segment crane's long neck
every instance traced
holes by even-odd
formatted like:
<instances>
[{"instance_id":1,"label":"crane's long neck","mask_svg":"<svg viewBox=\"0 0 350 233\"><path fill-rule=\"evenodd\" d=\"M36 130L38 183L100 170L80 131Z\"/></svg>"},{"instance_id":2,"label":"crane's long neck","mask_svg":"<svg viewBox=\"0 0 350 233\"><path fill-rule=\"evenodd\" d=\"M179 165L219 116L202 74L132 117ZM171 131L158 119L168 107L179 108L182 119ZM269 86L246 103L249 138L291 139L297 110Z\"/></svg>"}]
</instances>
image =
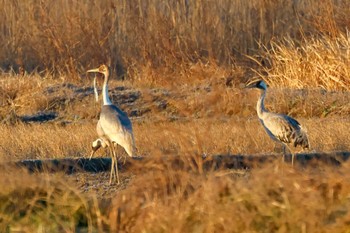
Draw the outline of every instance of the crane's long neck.
<instances>
[{"instance_id":1,"label":"crane's long neck","mask_svg":"<svg viewBox=\"0 0 350 233\"><path fill-rule=\"evenodd\" d=\"M93 82L94 88L95 101L98 102L99 98L99 96L97 86L96 75Z\"/></svg>"},{"instance_id":2,"label":"crane's long neck","mask_svg":"<svg viewBox=\"0 0 350 233\"><path fill-rule=\"evenodd\" d=\"M258 98L257 107L257 113L259 118L262 118L265 112L266 114L267 110L265 109L264 102L265 97L266 93L266 90L263 90L263 91L259 99Z\"/></svg>"},{"instance_id":3,"label":"crane's long neck","mask_svg":"<svg viewBox=\"0 0 350 233\"><path fill-rule=\"evenodd\" d=\"M112 105L112 103L109 97L108 92L108 84L109 74L104 74L104 80L102 92L103 100L103 105Z\"/></svg>"}]
</instances>

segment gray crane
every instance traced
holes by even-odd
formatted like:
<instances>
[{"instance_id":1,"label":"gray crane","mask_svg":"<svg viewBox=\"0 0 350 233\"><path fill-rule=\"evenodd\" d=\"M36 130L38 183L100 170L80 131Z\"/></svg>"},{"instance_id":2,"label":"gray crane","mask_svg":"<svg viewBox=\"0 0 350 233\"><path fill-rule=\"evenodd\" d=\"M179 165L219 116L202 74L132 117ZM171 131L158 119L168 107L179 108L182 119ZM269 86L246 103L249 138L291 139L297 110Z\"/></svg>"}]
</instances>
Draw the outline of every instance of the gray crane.
<instances>
[{"instance_id":1,"label":"gray crane","mask_svg":"<svg viewBox=\"0 0 350 233\"><path fill-rule=\"evenodd\" d=\"M101 66L95 69L91 69L86 72L90 73L94 72L100 73L104 75L104 80L102 90L103 104L101 108L100 118L97 124L97 133L99 137L94 143L96 142L95 148L97 148L96 150L101 146L110 148L110 150L112 161L110 177L110 184L113 177L117 179L117 183L120 183L118 171L118 160L117 155L115 149L115 145L117 144L123 147L128 155L133 158L135 151L135 145L132 127L132 124L126 113L121 110L111 102L108 93L109 67L105 65L101 65ZM93 150L92 156L94 152Z\"/></svg>"},{"instance_id":2,"label":"gray crane","mask_svg":"<svg viewBox=\"0 0 350 233\"><path fill-rule=\"evenodd\" d=\"M284 150L283 159L284 161L285 150L287 146L292 155L292 165L294 165L294 154L288 145L291 145L295 147L300 146L304 149L310 147L309 141L306 132L302 127L298 121L287 115L274 113L267 111L264 106L264 101L266 93L267 87L266 83L262 80L255 80L247 84L246 88L257 88L263 91L257 103L257 113L260 120L267 133L274 141L281 142Z\"/></svg>"}]
</instances>

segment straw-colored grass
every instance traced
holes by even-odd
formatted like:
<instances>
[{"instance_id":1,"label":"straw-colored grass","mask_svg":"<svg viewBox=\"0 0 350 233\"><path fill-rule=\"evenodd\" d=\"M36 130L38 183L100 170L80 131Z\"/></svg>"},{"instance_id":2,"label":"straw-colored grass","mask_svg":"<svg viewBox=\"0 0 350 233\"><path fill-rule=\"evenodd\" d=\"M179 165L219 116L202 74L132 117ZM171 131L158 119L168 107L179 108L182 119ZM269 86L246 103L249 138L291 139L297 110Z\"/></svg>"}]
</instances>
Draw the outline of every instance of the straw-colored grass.
<instances>
[{"instance_id":1,"label":"straw-colored grass","mask_svg":"<svg viewBox=\"0 0 350 233\"><path fill-rule=\"evenodd\" d=\"M207 155L226 154L263 154L274 153L274 148L278 149L279 144L272 141L265 132L256 116L247 119L233 118L214 119L216 118L179 120L174 122L152 122L148 121L134 122L134 130L139 154L146 156L160 155L179 156L183 154ZM1 144L0 151L0 156L3 161L26 159L61 158L68 157L83 157L89 155L91 142L97 137L95 130L95 122L89 122L64 126L53 124L41 124L27 125L23 124L12 126L2 125L0 128L2 133L0 137ZM319 152L334 151L346 151L350 149L347 130L350 125L349 119L342 117L331 117L324 119L313 118L309 119L297 118L308 131L312 150Z\"/></svg>"},{"instance_id":2,"label":"straw-colored grass","mask_svg":"<svg viewBox=\"0 0 350 233\"><path fill-rule=\"evenodd\" d=\"M142 72L153 73L160 68L169 75L146 76L145 79L151 80L156 78L158 82L168 76L181 72L186 72L188 67L197 62L210 62L230 67L241 63L240 58L246 54L254 55L259 48L259 44L268 45L270 41L282 39L288 36L297 41L310 35L325 34L337 37L341 33L345 33L349 25L349 3L345 1L331 0L317 2L305 0L301 1L269 0L265 1L255 0L250 1L240 0L229 1L225 0L215 1L170 1L164 2L159 0L141 1L103 1L73 2L65 0L49 0L40 2L32 1L14 1L5 0L1 1L0 31L0 66L5 70L13 69L17 72L21 67L30 72L37 70L47 73L53 72L58 75L68 71L71 79L78 79L79 73L89 66L109 61L111 66L120 76L132 79Z\"/></svg>"},{"instance_id":3,"label":"straw-colored grass","mask_svg":"<svg viewBox=\"0 0 350 233\"><path fill-rule=\"evenodd\" d=\"M184 166L173 166L171 157L165 160L156 158L141 164L133 170L134 177L129 183L126 189L119 192L112 200L98 200L83 194L75 188L74 180L58 176L32 175L15 172L1 172L1 183L4 187L0 192L1 227L10 231L62 231L69 232L82 230L115 232L119 231L136 232L194 232L272 232L276 231L287 232L346 232L349 222L349 169L347 165L336 169L320 165L316 168L292 168L278 162L250 171L232 172L218 171L204 172L190 164L185 154L178 158L183 161Z\"/></svg>"},{"instance_id":4,"label":"straw-colored grass","mask_svg":"<svg viewBox=\"0 0 350 233\"><path fill-rule=\"evenodd\" d=\"M203 174L194 170L186 171L172 168L158 160L158 166L151 169L146 165L131 184L129 189L122 191L113 203L114 211L109 214L111 227L113 231L178 232L320 232L342 232L347 230L349 217L348 208L349 202L348 173L347 168L333 171L327 169L309 170L293 169L276 164L272 164L262 169L257 169L244 176L231 174L222 176L218 173Z\"/></svg>"},{"instance_id":5,"label":"straw-colored grass","mask_svg":"<svg viewBox=\"0 0 350 233\"><path fill-rule=\"evenodd\" d=\"M38 232L42 231L47 232L72 232L77 226L82 225L83 230L85 225L92 226L92 217L96 211L93 205L89 204L87 198L86 200L76 188L59 176L35 175L30 175L23 170L17 170L15 171L8 170L1 171L0 182L2 186L0 193L0 232Z\"/></svg>"},{"instance_id":6,"label":"straw-colored grass","mask_svg":"<svg viewBox=\"0 0 350 233\"><path fill-rule=\"evenodd\" d=\"M258 119L255 108L260 91L243 88L247 81L258 76L270 84L265 105L270 111L288 114L297 119L308 132L312 152L350 151L349 132L350 123L349 68L349 2L336 0L316 1L255 0L181 1L145 1L69 1L65 0L27 1L0 0L0 162L0 232L301 232L348 232L350 219L349 211L350 177L348 161L337 167L321 163L303 167L298 164L294 167L280 161L281 147L269 138ZM95 103L92 86L92 75L86 75L85 71L102 63L108 63L111 67L110 94L112 101L129 114L132 120L138 154L145 158L128 163L121 170L122 185L108 185L108 173L89 173L80 171L70 174L42 172L29 173L12 167L9 162L27 159L86 157L90 154L91 143L97 136L95 131L100 103ZM276 155L276 160L247 170L238 170L203 166L203 156L209 160L216 155L262 155ZM106 150L101 149L95 156L108 156ZM120 147L118 153L125 153Z\"/></svg>"},{"instance_id":7,"label":"straw-colored grass","mask_svg":"<svg viewBox=\"0 0 350 233\"><path fill-rule=\"evenodd\" d=\"M259 63L262 70L257 72L260 76L265 77L267 73L268 82L275 86L288 86L292 88L321 88L325 90L344 90L349 91L350 84L348 79L350 72L349 59L350 47L348 34L342 34L336 38L326 37L315 39L306 39L297 45L293 40L289 38L282 41L270 43L271 48L267 49L263 56L267 64Z\"/></svg>"},{"instance_id":8,"label":"straw-colored grass","mask_svg":"<svg viewBox=\"0 0 350 233\"><path fill-rule=\"evenodd\" d=\"M320 164L318 168L294 168L281 164L279 159L273 164L249 171L220 170L204 171L200 165L202 155L210 156L222 154L281 154L281 148L270 140L257 118L255 108L259 92L228 85L224 81L209 83L200 80L196 85L184 86L172 89L159 88L151 91L137 82L134 88L141 92L141 97L130 106L121 102L123 109L131 113L132 109L146 107L151 109L139 117L132 117L138 154L148 159L135 165L132 170L122 171L123 187L108 186L108 174L74 174L70 175L52 174L28 174L21 170L6 169L2 172L0 184L8 188L0 190L0 227L9 231L65 231L86 230L90 231L167 232L199 231L204 232L245 232L298 231L316 232L322 228L327 233L347 228L348 214L347 165L334 171ZM37 159L79 157L87 157L90 152L90 144L96 137L95 128L98 108L94 102L93 93L83 84L65 84L49 79L40 81L34 77L31 85L16 77L7 78L9 86L4 86L5 93L17 93L11 98L17 112L12 117L18 121L5 121L0 126L0 158L3 163L25 159ZM266 107L273 111L288 113L296 117L308 131L312 152L349 151L348 129L350 125L347 94L306 89L301 91L271 87L266 102ZM47 98L63 99L60 108L44 109L59 112L59 117L51 122L37 123L26 123L20 119L23 115L38 111L42 100L35 98L23 98L30 93ZM110 86L114 102L122 101L116 97L123 92L113 88L129 82L112 82ZM85 90L88 95L75 94L73 86ZM166 108L156 106L159 100L167 101ZM96 156L107 156L106 150L99 150ZM184 166L176 166L175 158L183 162ZM7 102L4 107L10 110L12 105ZM194 167L191 162L193 157L197 163ZM178 228L173 229L175 222ZM55 90L46 94L47 90ZM118 153L126 153L119 149ZM20 85L14 85L17 80Z\"/></svg>"}]
</instances>

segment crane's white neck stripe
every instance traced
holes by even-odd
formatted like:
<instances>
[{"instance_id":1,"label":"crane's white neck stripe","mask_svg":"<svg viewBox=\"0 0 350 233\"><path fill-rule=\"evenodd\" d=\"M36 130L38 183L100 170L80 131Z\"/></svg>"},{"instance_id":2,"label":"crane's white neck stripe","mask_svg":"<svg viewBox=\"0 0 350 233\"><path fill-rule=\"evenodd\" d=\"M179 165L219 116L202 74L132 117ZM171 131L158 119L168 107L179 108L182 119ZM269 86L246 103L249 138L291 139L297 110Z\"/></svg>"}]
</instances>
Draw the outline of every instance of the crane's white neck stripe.
<instances>
[{"instance_id":1,"label":"crane's white neck stripe","mask_svg":"<svg viewBox=\"0 0 350 233\"><path fill-rule=\"evenodd\" d=\"M108 95L108 87L107 83L104 83L102 92L103 100L103 104L106 105L112 105L112 103Z\"/></svg>"}]
</instances>

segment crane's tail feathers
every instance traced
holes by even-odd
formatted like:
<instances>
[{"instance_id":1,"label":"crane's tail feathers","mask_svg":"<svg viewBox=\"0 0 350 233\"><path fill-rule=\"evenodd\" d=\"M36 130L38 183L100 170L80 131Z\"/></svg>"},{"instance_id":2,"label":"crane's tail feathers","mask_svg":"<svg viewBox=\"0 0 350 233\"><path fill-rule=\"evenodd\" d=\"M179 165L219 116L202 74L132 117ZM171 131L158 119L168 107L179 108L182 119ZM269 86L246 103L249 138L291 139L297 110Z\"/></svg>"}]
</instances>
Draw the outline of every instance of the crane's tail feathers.
<instances>
[{"instance_id":1,"label":"crane's tail feathers","mask_svg":"<svg viewBox=\"0 0 350 233\"><path fill-rule=\"evenodd\" d=\"M310 145L307 134L304 130L301 129L299 133L295 139L294 142L294 147L300 146L304 149L308 148L309 149L310 149Z\"/></svg>"}]
</instances>

